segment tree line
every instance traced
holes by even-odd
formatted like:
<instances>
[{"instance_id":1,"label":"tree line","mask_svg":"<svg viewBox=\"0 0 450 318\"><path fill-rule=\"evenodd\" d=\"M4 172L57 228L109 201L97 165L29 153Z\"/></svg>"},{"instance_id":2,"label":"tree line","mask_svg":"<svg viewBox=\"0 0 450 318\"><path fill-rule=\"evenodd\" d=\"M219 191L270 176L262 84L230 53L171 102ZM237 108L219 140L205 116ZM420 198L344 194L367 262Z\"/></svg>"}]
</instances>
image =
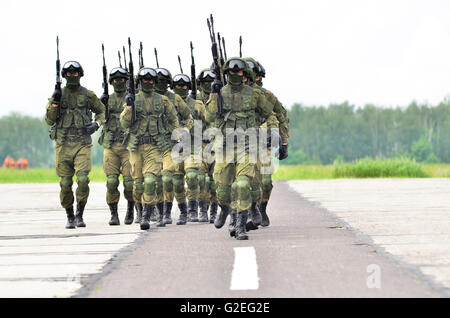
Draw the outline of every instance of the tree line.
<instances>
[{"instance_id":1,"label":"tree line","mask_svg":"<svg viewBox=\"0 0 450 318\"><path fill-rule=\"evenodd\" d=\"M341 162L349 162L362 158L383 158L406 157L414 159L419 162L435 163L439 162L450 163L450 101L444 101L435 106L413 102L406 107L386 108L369 105L358 108L346 102L341 104L332 104L327 107L295 104L288 110L291 132L289 143L289 157L281 164L332 164L336 161ZM3 160L8 155L16 159L20 157L27 158L31 167L54 167L54 145L48 135L49 127L43 119L15 113L0 118L0 159ZM102 165L103 149L97 142L99 131L93 137L92 161L94 165Z\"/></svg>"}]
</instances>

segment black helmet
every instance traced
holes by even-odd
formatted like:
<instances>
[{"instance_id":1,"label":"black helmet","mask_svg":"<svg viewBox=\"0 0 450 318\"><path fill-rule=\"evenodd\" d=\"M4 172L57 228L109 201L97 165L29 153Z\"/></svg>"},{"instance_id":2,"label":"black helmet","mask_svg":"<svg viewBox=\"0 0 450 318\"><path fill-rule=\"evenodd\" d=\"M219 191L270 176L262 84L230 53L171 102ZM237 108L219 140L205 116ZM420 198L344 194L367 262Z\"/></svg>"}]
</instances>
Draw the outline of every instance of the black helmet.
<instances>
[{"instance_id":1,"label":"black helmet","mask_svg":"<svg viewBox=\"0 0 450 318\"><path fill-rule=\"evenodd\" d=\"M65 77L65 73L70 70L72 70L78 72L80 75L80 77L84 76L84 72L82 67L79 62L73 61L69 61L65 63L62 69L62 76Z\"/></svg>"}]
</instances>

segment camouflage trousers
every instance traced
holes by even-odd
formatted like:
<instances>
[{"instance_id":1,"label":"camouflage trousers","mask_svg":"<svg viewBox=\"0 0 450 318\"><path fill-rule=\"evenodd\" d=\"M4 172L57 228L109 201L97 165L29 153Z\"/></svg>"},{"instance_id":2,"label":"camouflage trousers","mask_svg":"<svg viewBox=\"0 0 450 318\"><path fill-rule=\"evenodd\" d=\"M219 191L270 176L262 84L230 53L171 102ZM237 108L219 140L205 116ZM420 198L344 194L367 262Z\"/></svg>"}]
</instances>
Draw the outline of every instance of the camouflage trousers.
<instances>
[{"instance_id":1,"label":"camouflage trousers","mask_svg":"<svg viewBox=\"0 0 450 318\"><path fill-rule=\"evenodd\" d=\"M133 194L135 202L140 202L144 205L156 205L158 202L158 197L162 195L162 178L161 174L162 168L162 155L160 150L156 145L150 144L144 144L138 146L137 150L130 152L131 173L134 181L133 186Z\"/></svg>"},{"instance_id":2,"label":"camouflage trousers","mask_svg":"<svg viewBox=\"0 0 450 318\"><path fill-rule=\"evenodd\" d=\"M56 157L55 163L57 175L61 178L60 185L60 200L62 207L66 209L72 207L74 202L74 195L72 190L73 180L73 176L77 175L77 182L78 186L76 190L76 202L81 205L86 205L89 194L89 175L91 168L91 150L92 144L85 144L77 142L67 142L62 145L58 145L55 147Z\"/></svg>"},{"instance_id":3,"label":"camouflage trousers","mask_svg":"<svg viewBox=\"0 0 450 318\"><path fill-rule=\"evenodd\" d=\"M131 166L129 160L129 153L125 146L120 143L114 143L111 148L104 148L104 154L103 167L107 180L106 186L107 190L106 198L107 204L114 204L119 202L120 196L120 192L118 191L119 181L119 176L121 173L123 177L124 195L127 201L134 201L133 194L133 179L131 175Z\"/></svg>"},{"instance_id":4,"label":"camouflage trousers","mask_svg":"<svg viewBox=\"0 0 450 318\"><path fill-rule=\"evenodd\" d=\"M216 184L215 184L213 175L214 173L215 161L211 160L213 158L209 158L208 162L204 159L200 165L198 177L199 179L199 201L205 201L211 203L217 203ZM203 145L203 151L206 146L205 142Z\"/></svg>"},{"instance_id":5,"label":"camouflage trousers","mask_svg":"<svg viewBox=\"0 0 450 318\"><path fill-rule=\"evenodd\" d=\"M267 156L263 162L258 158L255 175L254 181L252 184L252 194L253 202L263 203L267 203L269 201L273 187L272 179L273 169L273 161L271 157L271 151L270 148L267 152Z\"/></svg>"},{"instance_id":6,"label":"camouflage trousers","mask_svg":"<svg viewBox=\"0 0 450 318\"><path fill-rule=\"evenodd\" d=\"M224 157L221 161L215 163L214 172L214 180L217 185L217 197L220 205L230 205L239 212L245 211L249 210L253 201L252 196L252 187L254 180L256 169L256 163L251 163L249 156L248 151L244 149L235 149L235 153L233 162L226 162Z\"/></svg>"}]
</instances>

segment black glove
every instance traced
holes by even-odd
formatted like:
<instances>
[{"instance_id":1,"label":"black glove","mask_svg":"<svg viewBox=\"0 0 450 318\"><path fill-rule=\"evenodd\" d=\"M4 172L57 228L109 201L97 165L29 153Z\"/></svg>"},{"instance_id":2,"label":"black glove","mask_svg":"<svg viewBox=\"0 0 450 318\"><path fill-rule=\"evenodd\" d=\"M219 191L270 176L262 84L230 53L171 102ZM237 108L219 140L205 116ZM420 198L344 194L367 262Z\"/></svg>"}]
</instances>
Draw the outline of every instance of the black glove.
<instances>
[{"instance_id":1,"label":"black glove","mask_svg":"<svg viewBox=\"0 0 450 318\"><path fill-rule=\"evenodd\" d=\"M279 153L278 158L280 161L286 159L288 156L288 145L285 145L281 144L279 149L278 152Z\"/></svg>"},{"instance_id":2,"label":"black glove","mask_svg":"<svg viewBox=\"0 0 450 318\"><path fill-rule=\"evenodd\" d=\"M100 98L100 100L105 106L107 105L109 100L109 96L108 95L103 93Z\"/></svg>"},{"instance_id":3,"label":"black glove","mask_svg":"<svg viewBox=\"0 0 450 318\"><path fill-rule=\"evenodd\" d=\"M223 86L222 82L218 79L215 79L211 85L212 91L210 92L215 93L219 93L221 89Z\"/></svg>"},{"instance_id":4,"label":"black glove","mask_svg":"<svg viewBox=\"0 0 450 318\"><path fill-rule=\"evenodd\" d=\"M86 124L85 128L87 133L90 135L91 135L96 132L99 128L99 126L97 122L93 122Z\"/></svg>"},{"instance_id":5,"label":"black glove","mask_svg":"<svg viewBox=\"0 0 450 318\"><path fill-rule=\"evenodd\" d=\"M61 89L57 88L55 88L55 89L52 96L53 100L54 105L55 104L59 104L61 100L62 94L62 93Z\"/></svg>"},{"instance_id":6,"label":"black glove","mask_svg":"<svg viewBox=\"0 0 450 318\"><path fill-rule=\"evenodd\" d=\"M127 94L126 99L126 104L127 106L131 106L133 105L135 100L135 96L131 94Z\"/></svg>"}]
</instances>

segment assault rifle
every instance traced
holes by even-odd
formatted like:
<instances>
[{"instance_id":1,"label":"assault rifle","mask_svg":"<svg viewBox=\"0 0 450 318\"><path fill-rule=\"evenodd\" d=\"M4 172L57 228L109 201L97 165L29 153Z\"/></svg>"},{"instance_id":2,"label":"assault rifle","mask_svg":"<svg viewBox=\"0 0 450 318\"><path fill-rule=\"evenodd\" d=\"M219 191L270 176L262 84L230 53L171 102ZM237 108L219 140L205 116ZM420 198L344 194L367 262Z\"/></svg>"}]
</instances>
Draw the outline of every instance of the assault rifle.
<instances>
[{"instance_id":1,"label":"assault rifle","mask_svg":"<svg viewBox=\"0 0 450 318\"><path fill-rule=\"evenodd\" d=\"M216 75L216 79L215 81L218 86L223 86L224 80L224 75L222 71L222 66L221 61L219 57L217 46L216 38L214 28L214 21L211 13L210 18L211 19L207 19L207 23L210 35L210 40L211 38L212 45L211 49L213 57L213 70ZM220 115L223 110L223 98L220 90L218 90L218 111ZM214 81L213 84L214 86Z\"/></svg>"},{"instance_id":2,"label":"assault rifle","mask_svg":"<svg viewBox=\"0 0 450 318\"><path fill-rule=\"evenodd\" d=\"M194 58L193 51L193 45L191 40L190 44L191 52L191 63L192 61L191 68L191 83L192 87L191 88L191 92L190 97L195 100L197 96L197 90L196 71Z\"/></svg>"},{"instance_id":3,"label":"assault rifle","mask_svg":"<svg viewBox=\"0 0 450 318\"><path fill-rule=\"evenodd\" d=\"M125 46L123 46L123 50L124 62L125 69L128 73L128 70L126 58L126 53Z\"/></svg>"},{"instance_id":4,"label":"assault rifle","mask_svg":"<svg viewBox=\"0 0 450 318\"><path fill-rule=\"evenodd\" d=\"M157 49L155 47L154 50L155 56L157 68L159 68L159 64L158 57Z\"/></svg>"},{"instance_id":5,"label":"assault rifle","mask_svg":"<svg viewBox=\"0 0 450 318\"><path fill-rule=\"evenodd\" d=\"M118 51L119 65L122 69L122 64L120 50Z\"/></svg>"},{"instance_id":6,"label":"assault rifle","mask_svg":"<svg viewBox=\"0 0 450 318\"><path fill-rule=\"evenodd\" d=\"M180 56L178 54L178 60L180 68L181 74L184 74L182 67L181 60Z\"/></svg>"},{"instance_id":7,"label":"assault rifle","mask_svg":"<svg viewBox=\"0 0 450 318\"><path fill-rule=\"evenodd\" d=\"M56 77L55 92L53 97L53 103L57 105L57 120L59 119L61 115L61 111L60 102L62 97L62 93L61 86L62 82L60 72L61 74L61 65L59 55L59 39L58 35L56 40L57 46L57 50L56 71Z\"/></svg>"},{"instance_id":8,"label":"assault rifle","mask_svg":"<svg viewBox=\"0 0 450 318\"><path fill-rule=\"evenodd\" d=\"M127 90L128 94L126 98L127 104L127 106L131 106L131 122L132 126L135 123L136 119L135 98L135 90L134 71L134 67L132 58L131 45L131 41L129 37L128 39L129 53L129 64L128 75Z\"/></svg>"},{"instance_id":9,"label":"assault rifle","mask_svg":"<svg viewBox=\"0 0 450 318\"><path fill-rule=\"evenodd\" d=\"M109 119L109 108L108 104L109 96L109 91L107 77L107 69L105 61L104 49L104 45L102 44L103 65L103 85L102 83L103 89L102 102L104 103L105 107L105 119L107 123Z\"/></svg>"},{"instance_id":10,"label":"assault rifle","mask_svg":"<svg viewBox=\"0 0 450 318\"><path fill-rule=\"evenodd\" d=\"M239 43L240 51L239 50L240 53L240 58L242 58L242 37L241 35L239 39Z\"/></svg>"}]
</instances>

